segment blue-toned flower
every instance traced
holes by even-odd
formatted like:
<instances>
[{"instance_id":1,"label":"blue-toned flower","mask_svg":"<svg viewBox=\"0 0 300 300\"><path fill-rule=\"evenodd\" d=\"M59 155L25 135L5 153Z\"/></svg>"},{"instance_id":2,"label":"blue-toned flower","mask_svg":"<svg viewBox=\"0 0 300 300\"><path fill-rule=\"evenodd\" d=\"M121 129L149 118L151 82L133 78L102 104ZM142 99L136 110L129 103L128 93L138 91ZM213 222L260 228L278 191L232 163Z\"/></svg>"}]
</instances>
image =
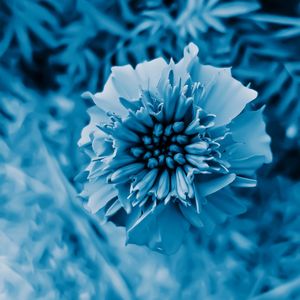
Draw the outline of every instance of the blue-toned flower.
<instances>
[{"instance_id":1,"label":"blue-toned flower","mask_svg":"<svg viewBox=\"0 0 300 300\"><path fill-rule=\"evenodd\" d=\"M270 139L265 131L262 110L252 111L244 107L256 97L257 93L233 78L229 68L222 69L200 64L197 55L199 50L193 43L185 48L183 59L176 64L172 60L168 64L161 58L139 64L134 69L129 65L112 68L112 72L102 92L94 95L86 92L84 96L91 96L96 105L89 109L90 123L83 130L79 143L92 158L86 170L87 178L81 196L87 200L86 207L93 213L98 212L107 219L127 228L127 242L148 246L153 249L170 254L175 252L182 242L185 233L191 225L211 233L215 224L223 221L227 216L243 212L245 208L234 196L231 186L242 187L256 186L255 171L264 163L271 162Z\"/></svg>"}]
</instances>

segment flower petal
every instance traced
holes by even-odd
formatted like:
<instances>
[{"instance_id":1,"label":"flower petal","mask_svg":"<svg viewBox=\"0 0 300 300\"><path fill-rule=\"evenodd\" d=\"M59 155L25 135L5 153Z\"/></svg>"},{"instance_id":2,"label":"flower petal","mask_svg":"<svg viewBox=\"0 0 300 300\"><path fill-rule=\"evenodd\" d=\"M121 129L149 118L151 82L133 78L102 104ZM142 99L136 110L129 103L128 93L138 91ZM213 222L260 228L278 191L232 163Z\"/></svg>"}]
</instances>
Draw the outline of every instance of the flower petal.
<instances>
[{"instance_id":1,"label":"flower petal","mask_svg":"<svg viewBox=\"0 0 300 300\"><path fill-rule=\"evenodd\" d=\"M186 84L185 83L190 76L189 71L190 73L190 70L197 61L198 63L198 59L197 55L199 51L198 47L193 43L189 43L189 45L184 48L184 57L173 67L174 71L174 81L176 85L178 84L181 79L182 84Z\"/></svg>"},{"instance_id":2,"label":"flower petal","mask_svg":"<svg viewBox=\"0 0 300 300\"><path fill-rule=\"evenodd\" d=\"M252 178L243 177L241 176L237 176L235 181L232 184L232 186L243 187L255 187L257 183L257 180Z\"/></svg>"},{"instance_id":3,"label":"flower petal","mask_svg":"<svg viewBox=\"0 0 300 300\"><path fill-rule=\"evenodd\" d=\"M176 172L176 190L178 197L182 200L186 200L189 189L188 186L188 180L184 171L179 167L177 167Z\"/></svg>"},{"instance_id":4,"label":"flower petal","mask_svg":"<svg viewBox=\"0 0 300 300\"><path fill-rule=\"evenodd\" d=\"M211 234L212 233L214 229L216 224L215 223L207 213L203 210L201 213L201 220L203 224L203 229L207 234Z\"/></svg>"},{"instance_id":5,"label":"flower petal","mask_svg":"<svg viewBox=\"0 0 300 300\"><path fill-rule=\"evenodd\" d=\"M152 248L156 246L157 242L157 232L158 228L157 223L157 216L160 212L166 208L164 205L158 205L154 211L151 207L142 213L130 226L127 231L127 243L133 243L139 245L148 245Z\"/></svg>"},{"instance_id":6,"label":"flower petal","mask_svg":"<svg viewBox=\"0 0 300 300\"><path fill-rule=\"evenodd\" d=\"M198 62L196 62L193 66L191 70L191 74L193 81L198 82L199 82L203 85L209 87L214 81L217 76L220 72L225 72L229 75L227 76L232 76L231 73L231 68L221 68L208 65L203 65Z\"/></svg>"},{"instance_id":7,"label":"flower petal","mask_svg":"<svg viewBox=\"0 0 300 300\"><path fill-rule=\"evenodd\" d=\"M137 65L136 68L136 73L139 79L139 83L143 90L152 90L157 87L157 85L161 76L162 72L167 66L167 65L166 61L162 58L158 58L153 60L144 62Z\"/></svg>"},{"instance_id":8,"label":"flower petal","mask_svg":"<svg viewBox=\"0 0 300 300\"><path fill-rule=\"evenodd\" d=\"M200 218L200 214L195 211L192 207L187 207L181 204L179 206L181 211L183 215L189 223L190 223L194 226L198 228L202 228L203 226L203 224Z\"/></svg>"},{"instance_id":9,"label":"flower petal","mask_svg":"<svg viewBox=\"0 0 300 300\"><path fill-rule=\"evenodd\" d=\"M97 181L92 183L91 182L87 183L85 187L86 191L88 191L90 195L88 199L88 201L85 205L86 209L93 214L100 210L101 209L112 199L118 195L117 191L114 187L114 185L108 184L107 184L105 175L101 177L99 177Z\"/></svg>"},{"instance_id":10,"label":"flower petal","mask_svg":"<svg viewBox=\"0 0 300 300\"><path fill-rule=\"evenodd\" d=\"M125 97L121 95L120 95L118 91L116 89L113 83L113 75L111 74L108 79L106 83L102 92L94 94L88 93L83 94L86 96L90 96L93 100L96 105L104 111L107 112L113 112L120 116L125 117L128 113L126 109L122 106L119 100L120 97Z\"/></svg>"},{"instance_id":11,"label":"flower petal","mask_svg":"<svg viewBox=\"0 0 300 300\"><path fill-rule=\"evenodd\" d=\"M133 163L120 168L113 173L110 178L111 182L114 183L119 183L128 182L131 176L136 175L145 167L143 163Z\"/></svg>"},{"instance_id":12,"label":"flower petal","mask_svg":"<svg viewBox=\"0 0 300 300\"><path fill-rule=\"evenodd\" d=\"M250 157L232 160L230 162L231 168L229 169L239 175L249 176L253 176L253 175L256 171L265 161L265 157L263 156L252 156Z\"/></svg>"},{"instance_id":13,"label":"flower petal","mask_svg":"<svg viewBox=\"0 0 300 300\"><path fill-rule=\"evenodd\" d=\"M158 199L164 199L168 194L170 190L170 176L168 170L164 170L160 177L158 184L157 191L157 195Z\"/></svg>"},{"instance_id":14,"label":"flower petal","mask_svg":"<svg viewBox=\"0 0 300 300\"><path fill-rule=\"evenodd\" d=\"M232 137L235 142L239 143L239 146L236 151L234 156L237 158L237 156L242 157L248 157L256 155L260 155L265 157L265 163L270 163L272 160L272 153L270 148L270 144L271 140L266 131L266 127L265 123L263 119L263 108L256 111L247 111L235 118L229 126L232 133Z\"/></svg>"},{"instance_id":15,"label":"flower petal","mask_svg":"<svg viewBox=\"0 0 300 300\"><path fill-rule=\"evenodd\" d=\"M120 66L112 67L111 72L112 70L112 81L116 91L119 93L119 97L122 97L128 100L135 100L139 98L141 92L139 83L138 78L136 72L132 67L131 65L126 65L124 66Z\"/></svg>"},{"instance_id":16,"label":"flower petal","mask_svg":"<svg viewBox=\"0 0 300 300\"><path fill-rule=\"evenodd\" d=\"M87 111L90 117L90 121L88 125L84 127L81 133L81 137L79 141L78 142L78 146L81 147L85 146L90 143L91 143L91 135L96 129L96 125L108 119L108 118L105 112L101 109L95 105L95 106L90 107Z\"/></svg>"},{"instance_id":17,"label":"flower petal","mask_svg":"<svg viewBox=\"0 0 300 300\"><path fill-rule=\"evenodd\" d=\"M238 115L239 115L246 105L257 97L257 92L251 89L244 86L238 81L231 76L231 72L227 69L222 70L217 72L214 78L205 86L206 92L204 97L201 102L202 108L207 112L216 115L214 122L216 126L221 126L228 123ZM207 65L205 69L209 68Z\"/></svg>"},{"instance_id":18,"label":"flower petal","mask_svg":"<svg viewBox=\"0 0 300 300\"><path fill-rule=\"evenodd\" d=\"M212 201L207 201L207 204L203 206L203 211L205 211L213 221L216 224L223 223L225 220L227 216L227 214L225 213L211 202Z\"/></svg>"},{"instance_id":19,"label":"flower petal","mask_svg":"<svg viewBox=\"0 0 300 300\"><path fill-rule=\"evenodd\" d=\"M130 201L128 198L130 191L130 185L128 184L119 184L115 186L118 192L118 199L123 207L127 214L131 213L132 209Z\"/></svg>"},{"instance_id":20,"label":"flower petal","mask_svg":"<svg viewBox=\"0 0 300 300\"><path fill-rule=\"evenodd\" d=\"M235 180L236 176L235 174L217 175L212 175L207 174L203 175L195 175L194 183L194 187L198 194L204 197L214 193L223 188L231 183Z\"/></svg>"},{"instance_id":21,"label":"flower petal","mask_svg":"<svg viewBox=\"0 0 300 300\"><path fill-rule=\"evenodd\" d=\"M181 214L178 210L178 208L174 205L169 204L159 216L157 222L160 234L161 240L162 249L165 253L169 255L175 253L179 248L182 243L185 233L189 229L189 224Z\"/></svg>"},{"instance_id":22,"label":"flower petal","mask_svg":"<svg viewBox=\"0 0 300 300\"><path fill-rule=\"evenodd\" d=\"M105 217L109 217L112 216L119 211L122 207L122 206L119 200L117 198L107 210L105 214Z\"/></svg>"},{"instance_id":23,"label":"flower petal","mask_svg":"<svg viewBox=\"0 0 300 300\"><path fill-rule=\"evenodd\" d=\"M154 184L155 181L158 173L158 169L154 168L156 169L151 169L135 186L133 189L133 191L137 191L137 196L136 194L137 199L143 199L147 194Z\"/></svg>"},{"instance_id":24,"label":"flower petal","mask_svg":"<svg viewBox=\"0 0 300 300\"><path fill-rule=\"evenodd\" d=\"M244 204L236 198L236 197L229 189L225 189L211 195L208 197L208 201L211 203L220 210L230 216L240 214L245 212L246 208Z\"/></svg>"}]
</instances>

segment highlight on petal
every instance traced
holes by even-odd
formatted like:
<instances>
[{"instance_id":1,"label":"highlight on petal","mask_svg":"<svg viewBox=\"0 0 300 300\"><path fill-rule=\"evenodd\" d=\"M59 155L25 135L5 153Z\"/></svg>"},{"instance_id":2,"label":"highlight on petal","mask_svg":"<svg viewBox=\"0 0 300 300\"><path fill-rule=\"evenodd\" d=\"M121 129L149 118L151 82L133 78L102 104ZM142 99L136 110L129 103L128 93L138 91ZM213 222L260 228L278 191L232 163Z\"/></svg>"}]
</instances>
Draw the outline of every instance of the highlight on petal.
<instances>
[{"instance_id":1,"label":"highlight on petal","mask_svg":"<svg viewBox=\"0 0 300 300\"><path fill-rule=\"evenodd\" d=\"M102 92L101 93L97 93L93 95L90 92L89 94L96 105L102 110L106 112L113 112L121 116L126 116L127 112L120 104L119 102L119 98L120 96L114 85L113 81L113 77L114 76L110 75L106 83Z\"/></svg>"},{"instance_id":2,"label":"highlight on petal","mask_svg":"<svg viewBox=\"0 0 300 300\"><path fill-rule=\"evenodd\" d=\"M121 97L128 99L138 99L139 97L139 85L137 75L135 71L131 66L132 65L125 65L127 66L114 67L113 66L111 70L112 72L112 79L113 85L115 89L118 93L118 96Z\"/></svg>"},{"instance_id":3,"label":"highlight on petal","mask_svg":"<svg viewBox=\"0 0 300 300\"><path fill-rule=\"evenodd\" d=\"M139 64L136 67L136 73L138 77L140 86L143 90L148 90L155 89L157 86L161 75L163 71L167 66L167 64L163 58L158 58L151 61L147 61Z\"/></svg>"},{"instance_id":4,"label":"highlight on petal","mask_svg":"<svg viewBox=\"0 0 300 300\"><path fill-rule=\"evenodd\" d=\"M230 121L240 114L247 104L252 101L257 97L257 92L249 88L244 86L237 80L232 77L228 70L225 69L215 74L211 81L207 83L204 87L206 92L204 97L203 102L201 102L202 107L208 112L216 115L215 122L215 126L220 126L228 124Z\"/></svg>"}]
</instances>

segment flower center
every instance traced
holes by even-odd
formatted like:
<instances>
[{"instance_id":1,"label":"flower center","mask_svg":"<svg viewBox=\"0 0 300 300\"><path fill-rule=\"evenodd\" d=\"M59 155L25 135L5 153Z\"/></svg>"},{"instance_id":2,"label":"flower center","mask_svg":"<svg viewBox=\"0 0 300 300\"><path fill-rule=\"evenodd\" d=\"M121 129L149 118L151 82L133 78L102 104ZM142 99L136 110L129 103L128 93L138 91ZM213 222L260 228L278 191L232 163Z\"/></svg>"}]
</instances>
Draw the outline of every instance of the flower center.
<instances>
[{"instance_id":1,"label":"flower center","mask_svg":"<svg viewBox=\"0 0 300 300\"><path fill-rule=\"evenodd\" d=\"M108 165L108 169L111 173L109 181L114 183L120 180L132 180L141 170L148 171L152 170L160 174L166 170L172 174L180 169L186 174L201 173L205 174L210 173L228 173L228 164L221 160L221 155L217 139L210 136L210 129L213 125L214 116L206 113L201 108L196 108L194 112L181 118L167 120L158 114L149 114L148 110L142 109L134 114L130 113L128 117L124 120L114 114L110 114L112 123L98 127L112 137L114 152Z\"/></svg>"},{"instance_id":2,"label":"flower center","mask_svg":"<svg viewBox=\"0 0 300 300\"><path fill-rule=\"evenodd\" d=\"M149 132L141 136L141 143L136 147L131 148L131 152L133 156L145 162L148 168L165 168L174 169L178 165L183 165L187 162L185 156L187 152L185 148L191 141L194 135L187 135L185 132L185 126L184 122L175 122L167 125L157 122Z\"/></svg>"}]
</instances>

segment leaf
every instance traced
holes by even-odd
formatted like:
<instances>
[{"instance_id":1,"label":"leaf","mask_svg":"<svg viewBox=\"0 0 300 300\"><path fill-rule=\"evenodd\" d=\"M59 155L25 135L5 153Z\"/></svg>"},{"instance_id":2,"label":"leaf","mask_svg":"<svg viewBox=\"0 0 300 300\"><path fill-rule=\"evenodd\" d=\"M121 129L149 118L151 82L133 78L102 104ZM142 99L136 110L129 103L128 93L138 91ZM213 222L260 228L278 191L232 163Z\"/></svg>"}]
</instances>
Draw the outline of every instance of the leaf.
<instances>
[{"instance_id":1,"label":"leaf","mask_svg":"<svg viewBox=\"0 0 300 300\"><path fill-rule=\"evenodd\" d=\"M250 13L259 9L260 9L260 4L256 3L246 2L233 2L231 3L227 3L221 4L217 6L211 10L211 14L217 17L227 18L234 17Z\"/></svg>"},{"instance_id":2,"label":"leaf","mask_svg":"<svg viewBox=\"0 0 300 300\"><path fill-rule=\"evenodd\" d=\"M279 30L281 31L276 31L273 36L276 38L292 38L297 36L300 35L300 26L298 27L293 27L285 29Z\"/></svg>"},{"instance_id":3,"label":"leaf","mask_svg":"<svg viewBox=\"0 0 300 300\"><path fill-rule=\"evenodd\" d=\"M83 11L84 12L84 16L88 18L93 20L99 27L99 29L103 29L107 30L112 34L123 37L127 36L127 31L122 24L121 24L116 20L109 14L106 14L100 10L93 6L92 2L84 0L79 0L77 6L78 4L78 9Z\"/></svg>"},{"instance_id":4,"label":"leaf","mask_svg":"<svg viewBox=\"0 0 300 300\"><path fill-rule=\"evenodd\" d=\"M245 16L245 18L250 19L254 21L262 22L279 24L286 25L290 25L299 27L300 25L300 18L296 18L285 16L276 15L266 14L254 14L256 15Z\"/></svg>"},{"instance_id":5,"label":"leaf","mask_svg":"<svg viewBox=\"0 0 300 300\"><path fill-rule=\"evenodd\" d=\"M22 54L27 61L31 61L32 57L32 50L31 45L28 34L26 26L23 25L16 27L15 31L18 42L19 45L22 50Z\"/></svg>"},{"instance_id":6,"label":"leaf","mask_svg":"<svg viewBox=\"0 0 300 300\"><path fill-rule=\"evenodd\" d=\"M212 15L206 12L206 13L203 14L203 17L207 23L208 24L216 30L220 32L224 33L226 32L226 28L221 21L216 18Z\"/></svg>"},{"instance_id":7,"label":"leaf","mask_svg":"<svg viewBox=\"0 0 300 300\"><path fill-rule=\"evenodd\" d=\"M4 54L10 45L11 42L13 38L13 29L10 23L5 29L4 38L3 37L1 41L0 39L0 57Z\"/></svg>"}]
</instances>

